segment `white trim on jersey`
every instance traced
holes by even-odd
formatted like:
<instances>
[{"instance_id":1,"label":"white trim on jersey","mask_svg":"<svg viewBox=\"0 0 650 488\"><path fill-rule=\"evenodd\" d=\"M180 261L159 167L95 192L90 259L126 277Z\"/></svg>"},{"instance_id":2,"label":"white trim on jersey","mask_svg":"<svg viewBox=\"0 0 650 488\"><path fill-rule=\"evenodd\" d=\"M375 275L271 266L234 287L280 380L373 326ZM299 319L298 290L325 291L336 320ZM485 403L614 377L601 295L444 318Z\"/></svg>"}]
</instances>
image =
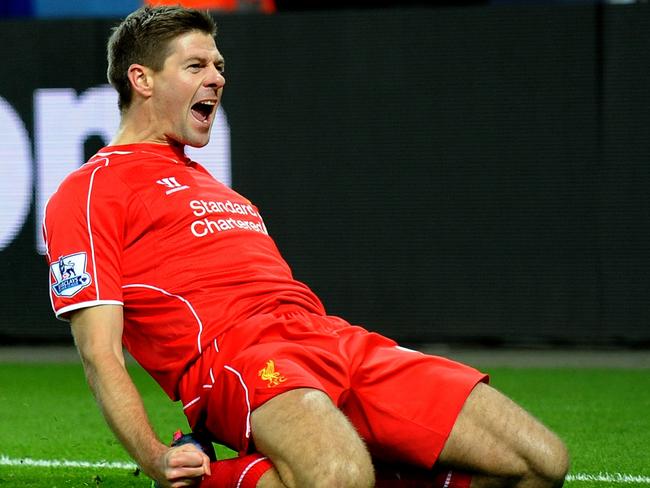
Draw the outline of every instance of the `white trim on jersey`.
<instances>
[{"instance_id":1,"label":"white trim on jersey","mask_svg":"<svg viewBox=\"0 0 650 488\"><path fill-rule=\"evenodd\" d=\"M212 368L209 368L209 373L211 381L212 382L208 384L204 384L203 387L205 389L211 389L213 386L215 382L215 378L214 377Z\"/></svg>"},{"instance_id":2,"label":"white trim on jersey","mask_svg":"<svg viewBox=\"0 0 650 488\"><path fill-rule=\"evenodd\" d=\"M246 438L250 438L251 427L250 420L251 412L251 408L248 389L245 383L241 374L236 370L228 365L224 365L224 369L225 369L233 373L238 377L239 381L243 388L245 393L245 397L248 411L247 410L246 423Z\"/></svg>"},{"instance_id":3,"label":"white trim on jersey","mask_svg":"<svg viewBox=\"0 0 650 488\"><path fill-rule=\"evenodd\" d=\"M115 305L124 306L123 302L115 300L91 300L73 304L62 308L57 311L55 309L56 318L63 321L68 322L70 321L66 318L60 316L62 315L75 310L102 305Z\"/></svg>"},{"instance_id":4,"label":"white trim on jersey","mask_svg":"<svg viewBox=\"0 0 650 488\"><path fill-rule=\"evenodd\" d=\"M86 211L87 225L89 237L89 241L93 266L93 272L94 284L96 292L96 299L100 300L99 283L97 277L97 272L95 256L94 242L93 238L90 214L90 205L95 175L102 167L107 167L110 159L106 158L105 164L94 169L91 175L88 190Z\"/></svg>"},{"instance_id":5,"label":"white trim on jersey","mask_svg":"<svg viewBox=\"0 0 650 488\"><path fill-rule=\"evenodd\" d=\"M192 400L185 405L183 406L183 410L184 410L192 406L198 402L201 398L200 396L198 397L197 397Z\"/></svg>"},{"instance_id":6,"label":"white trim on jersey","mask_svg":"<svg viewBox=\"0 0 650 488\"><path fill-rule=\"evenodd\" d=\"M95 154L95 156L88 162L94 162L94 158L98 156L101 157L106 157L112 155L124 155L133 154L133 151L113 151L109 152L99 152Z\"/></svg>"},{"instance_id":7,"label":"white trim on jersey","mask_svg":"<svg viewBox=\"0 0 650 488\"><path fill-rule=\"evenodd\" d=\"M196 320L199 327L199 331L197 337L197 348L199 353L202 353L201 338L202 333L203 329L203 324L191 303L188 300L181 296L177 295L155 286L144 284L129 284L127 285L123 285L122 288L143 288L152 290L157 291L167 296L175 298L183 302L188 308Z\"/></svg>"},{"instance_id":8,"label":"white trim on jersey","mask_svg":"<svg viewBox=\"0 0 650 488\"><path fill-rule=\"evenodd\" d=\"M49 244L47 228L46 221L47 211L47 207L50 201L51 195L47 200L44 207L43 214L42 226L44 243L45 244L46 256L48 264L52 262L51 256L49 252ZM52 309L58 319L58 315L54 303L53 293L51 287L52 286L51 279L51 272L52 274L51 267L48 271L48 293Z\"/></svg>"},{"instance_id":9,"label":"white trim on jersey","mask_svg":"<svg viewBox=\"0 0 650 488\"><path fill-rule=\"evenodd\" d=\"M244 478L253 467L260 462L269 459L266 457L262 457L253 461L245 468L240 477L236 486L236 488L241 488Z\"/></svg>"},{"instance_id":10,"label":"white trim on jersey","mask_svg":"<svg viewBox=\"0 0 650 488\"><path fill-rule=\"evenodd\" d=\"M51 257L49 252L48 237L46 222L47 211L47 207L50 201L51 195L47 200L44 206L43 213L42 226L43 236L45 247L47 260L49 264L51 261Z\"/></svg>"}]
</instances>

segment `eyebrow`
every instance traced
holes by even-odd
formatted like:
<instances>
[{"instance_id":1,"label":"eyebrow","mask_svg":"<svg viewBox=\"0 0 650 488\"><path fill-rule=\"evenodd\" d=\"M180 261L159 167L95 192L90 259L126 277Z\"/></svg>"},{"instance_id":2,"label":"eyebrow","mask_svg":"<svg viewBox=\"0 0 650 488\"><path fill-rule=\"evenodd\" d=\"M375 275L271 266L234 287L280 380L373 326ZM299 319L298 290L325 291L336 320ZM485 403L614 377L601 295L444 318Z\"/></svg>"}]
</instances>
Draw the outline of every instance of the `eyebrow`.
<instances>
[{"instance_id":1,"label":"eyebrow","mask_svg":"<svg viewBox=\"0 0 650 488\"><path fill-rule=\"evenodd\" d=\"M208 64L212 62L209 58L202 56L194 55L188 58L187 57L186 63L190 63L196 61L203 63ZM214 59L214 64L222 68L226 67L225 66L225 61L223 57L219 56L215 61Z\"/></svg>"}]
</instances>

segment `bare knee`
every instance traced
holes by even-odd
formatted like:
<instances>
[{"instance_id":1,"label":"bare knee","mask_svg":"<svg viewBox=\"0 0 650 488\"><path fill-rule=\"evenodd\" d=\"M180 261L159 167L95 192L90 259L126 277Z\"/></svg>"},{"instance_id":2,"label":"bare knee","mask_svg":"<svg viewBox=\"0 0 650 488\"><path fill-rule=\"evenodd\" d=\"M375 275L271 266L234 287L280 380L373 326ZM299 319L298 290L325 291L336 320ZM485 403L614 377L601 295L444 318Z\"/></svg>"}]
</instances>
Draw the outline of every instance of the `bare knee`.
<instances>
[{"instance_id":1,"label":"bare knee","mask_svg":"<svg viewBox=\"0 0 650 488\"><path fill-rule=\"evenodd\" d=\"M569 458L566 447L558 437L511 400L487 385L479 384L469 397L459 416L439 459L440 463L465 469L478 473L473 482L473 488L484 487L552 488L562 486L569 464Z\"/></svg>"},{"instance_id":2,"label":"bare knee","mask_svg":"<svg viewBox=\"0 0 650 488\"><path fill-rule=\"evenodd\" d=\"M308 486L316 488L369 488L375 485L374 471L371 464L367 463L363 460L345 459L329 459L303 474L300 479L295 485L296 488L303 486Z\"/></svg>"},{"instance_id":3,"label":"bare knee","mask_svg":"<svg viewBox=\"0 0 650 488\"><path fill-rule=\"evenodd\" d=\"M569 457L568 452L562 441L548 430L546 435L533 441L537 445L527 452L515 451L511 453L508 466L498 474L494 473L490 475L480 476L472 483L473 488L494 488L499 487L522 488L558 488L562 486L569 468Z\"/></svg>"},{"instance_id":4,"label":"bare knee","mask_svg":"<svg viewBox=\"0 0 650 488\"><path fill-rule=\"evenodd\" d=\"M368 488L374 486L375 483L373 465L365 459L361 458L353 459L339 457L334 459L330 459L325 463L317 468L314 473L309 485L310 486L326 488L336 487L347 488Z\"/></svg>"},{"instance_id":5,"label":"bare knee","mask_svg":"<svg viewBox=\"0 0 650 488\"><path fill-rule=\"evenodd\" d=\"M326 443L329 448L323 450L317 454L315 462L306 470L308 486L328 488L338 487L365 488L374 486L374 470L371 459L365 445L347 419L337 409L337 415L340 415L339 432L331 437ZM310 412L317 412L321 409L328 409L328 402L323 403L323 396L321 392L312 392L303 396L302 401ZM325 419L328 415L324 411L321 418ZM322 435L327 438L328 433L323 430ZM347 434L341 435L345 430L350 430Z\"/></svg>"},{"instance_id":6,"label":"bare knee","mask_svg":"<svg viewBox=\"0 0 650 488\"><path fill-rule=\"evenodd\" d=\"M569 457L567 449L558 438L554 437L554 441L540 440L541 448L534 454L525 455L521 453L511 453L508 465L498 472L488 472L475 476L472 481L472 488L557 488L562 487L569 468Z\"/></svg>"},{"instance_id":7,"label":"bare knee","mask_svg":"<svg viewBox=\"0 0 650 488\"><path fill-rule=\"evenodd\" d=\"M536 438L529 440L536 445L532 448L515 450L517 460L513 462L515 477L505 476L506 482L497 486L512 486L518 488L557 488L562 487L569 468L569 456L568 451L563 442L552 432L543 427L543 433Z\"/></svg>"},{"instance_id":8,"label":"bare knee","mask_svg":"<svg viewBox=\"0 0 650 488\"><path fill-rule=\"evenodd\" d=\"M536 458L529 461L526 475L521 486L526 487L554 488L562 486L569 468L569 456L567 448L561 440L553 434L549 432L549 438L544 444L543 448L539 450Z\"/></svg>"},{"instance_id":9,"label":"bare knee","mask_svg":"<svg viewBox=\"0 0 650 488\"><path fill-rule=\"evenodd\" d=\"M257 448L271 459L283 484L289 487L297 487L332 488L341 487L364 488L374 486L374 471L371 458L364 443L345 415L333 405L330 399L322 392L309 389L302 389L283 393L255 411L252 417L253 434Z\"/></svg>"}]
</instances>

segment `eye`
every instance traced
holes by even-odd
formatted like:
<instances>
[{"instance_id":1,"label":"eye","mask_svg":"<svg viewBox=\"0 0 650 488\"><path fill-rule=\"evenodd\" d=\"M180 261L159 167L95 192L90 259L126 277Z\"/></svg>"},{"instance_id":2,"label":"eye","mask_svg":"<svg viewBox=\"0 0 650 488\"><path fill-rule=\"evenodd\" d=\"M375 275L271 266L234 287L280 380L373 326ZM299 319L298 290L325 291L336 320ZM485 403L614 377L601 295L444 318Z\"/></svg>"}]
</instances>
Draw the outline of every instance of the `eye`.
<instances>
[{"instance_id":1,"label":"eye","mask_svg":"<svg viewBox=\"0 0 650 488\"><path fill-rule=\"evenodd\" d=\"M215 68L218 72L223 74L225 70L225 62L223 58L219 57L212 61Z\"/></svg>"}]
</instances>

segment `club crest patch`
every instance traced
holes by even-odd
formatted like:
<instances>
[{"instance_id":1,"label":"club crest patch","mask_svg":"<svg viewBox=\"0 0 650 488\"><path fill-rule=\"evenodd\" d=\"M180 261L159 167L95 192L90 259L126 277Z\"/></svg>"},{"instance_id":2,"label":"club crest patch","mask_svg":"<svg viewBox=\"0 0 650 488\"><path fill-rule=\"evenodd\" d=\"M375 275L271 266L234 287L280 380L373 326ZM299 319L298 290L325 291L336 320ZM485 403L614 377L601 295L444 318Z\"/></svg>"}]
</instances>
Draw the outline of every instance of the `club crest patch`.
<instances>
[{"instance_id":1,"label":"club crest patch","mask_svg":"<svg viewBox=\"0 0 650 488\"><path fill-rule=\"evenodd\" d=\"M264 381L268 382L267 386L270 387L278 386L282 382L287 381L285 377L275 370L275 364L273 360L268 360L265 367L258 371L258 376Z\"/></svg>"},{"instance_id":2,"label":"club crest patch","mask_svg":"<svg viewBox=\"0 0 650 488\"><path fill-rule=\"evenodd\" d=\"M60 257L58 261L51 264L50 269L55 280L51 287L53 291L57 296L68 297L72 297L84 288L90 285L92 280L90 276L86 271L87 254L83 252Z\"/></svg>"}]
</instances>

